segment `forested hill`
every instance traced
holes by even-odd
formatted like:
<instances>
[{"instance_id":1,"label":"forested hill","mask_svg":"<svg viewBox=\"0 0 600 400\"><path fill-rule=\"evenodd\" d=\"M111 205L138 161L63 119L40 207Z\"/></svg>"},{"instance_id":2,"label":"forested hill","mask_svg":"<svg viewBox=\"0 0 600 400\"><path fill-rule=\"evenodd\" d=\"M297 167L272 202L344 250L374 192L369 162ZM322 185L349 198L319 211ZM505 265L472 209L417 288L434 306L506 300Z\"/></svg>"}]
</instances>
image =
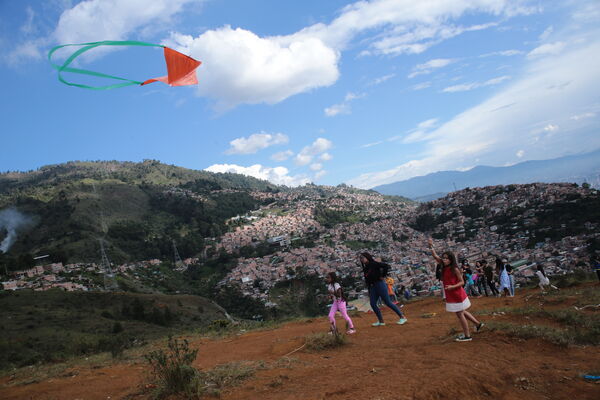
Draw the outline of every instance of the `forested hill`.
<instances>
[{"instance_id":1,"label":"forested hill","mask_svg":"<svg viewBox=\"0 0 600 400\"><path fill-rule=\"evenodd\" d=\"M13 218L9 223L14 223L16 240L10 248L8 254L51 254L55 261L99 261L98 238L105 237L108 243L109 255L114 262L156 258L173 259L172 241L175 240L182 257L194 255L202 248L204 238L220 236L225 230L225 220L258 208L262 201L250 196L250 191L275 192L289 190L257 179L235 174L224 174L193 170L165 164L150 159L140 163L111 161L105 162L76 162L47 166L28 172L9 172L0 174L0 211L12 210L17 212L5 213L4 218ZM0 232L0 243L10 232L6 225Z\"/></svg>"}]
</instances>

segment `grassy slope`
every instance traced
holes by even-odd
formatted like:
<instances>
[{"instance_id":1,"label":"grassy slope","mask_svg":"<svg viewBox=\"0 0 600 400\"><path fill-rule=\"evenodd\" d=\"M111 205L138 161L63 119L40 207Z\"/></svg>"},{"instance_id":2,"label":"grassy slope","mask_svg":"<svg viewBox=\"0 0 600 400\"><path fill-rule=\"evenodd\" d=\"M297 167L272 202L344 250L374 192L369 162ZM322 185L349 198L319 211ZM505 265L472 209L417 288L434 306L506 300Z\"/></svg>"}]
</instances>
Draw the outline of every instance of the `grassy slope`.
<instances>
[{"instance_id":1,"label":"grassy slope","mask_svg":"<svg viewBox=\"0 0 600 400\"><path fill-rule=\"evenodd\" d=\"M142 163L120 162L75 162L49 166L25 173L15 172L0 174L0 209L12 206L33 217L36 227L20 235L11 252L15 254L27 252L35 254L57 251L66 252L70 261L96 261L99 254L97 238L105 236L111 227L120 222L134 223L144 233L131 238L140 247L154 239L164 243L157 253L140 251L150 258L168 251L171 259L171 239L184 243L186 235L191 234L182 256L192 256L201 249L200 238L222 230L224 219L252 208L252 202L247 200L236 206L234 195L229 195L230 205L220 209L217 217L213 215L228 195L214 195L209 192L216 189L261 190L281 190L268 182L233 174L216 174L177 167L153 161L146 161ZM193 219L183 215L177 215L178 204L172 204L171 210L161 210L165 190L170 187L182 187L204 197L208 201L188 200L200 205L201 210ZM125 261L132 252L127 248L122 248L117 237L107 237L111 242L108 254L119 261ZM157 248L156 243L150 243L146 247Z\"/></svg>"},{"instance_id":2,"label":"grassy slope","mask_svg":"<svg viewBox=\"0 0 600 400\"><path fill-rule=\"evenodd\" d=\"M226 319L223 314L211 301L201 297L186 295L167 295L153 294L64 292L57 289L45 292L36 292L24 291L0 294L0 369L42 362L63 360L73 356L92 354L101 351L108 351L112 346L121 344L126 346L139 345L150 339L162 337L172 333L195 330L208 327L213 321ZM116 322L123 328L122 332L114 332Z\"/></svg>"}]
</instances>

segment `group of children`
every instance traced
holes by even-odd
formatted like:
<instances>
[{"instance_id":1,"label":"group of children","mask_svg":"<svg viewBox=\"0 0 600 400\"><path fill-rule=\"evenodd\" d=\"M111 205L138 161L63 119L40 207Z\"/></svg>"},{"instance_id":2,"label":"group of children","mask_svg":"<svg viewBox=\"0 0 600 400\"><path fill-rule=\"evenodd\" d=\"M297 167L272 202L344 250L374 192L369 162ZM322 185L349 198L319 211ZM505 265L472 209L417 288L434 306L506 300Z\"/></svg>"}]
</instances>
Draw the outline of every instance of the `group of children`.
<instances>
[{"instance_id":1,"label":"group of children","mask_svg":"<svg viewBox=\"0 0 600 400\"><path fill-rule=\"evenodd\" d=\"M374 327L386 326L378 303L380 302L384 304L397 314L399 319L396 323L401 326L408 321L398 306L392 302L386 278L389 267L389 265L375 260L368 252L360 253L359 260L362 266L363 274L368 290L371 308L376 315L378 320L371 325ZM347 333L352 334L356 332L352 321L347 312L347 299L343 290L334 272L329 272L326 277L329 295L333 301L329 314L332 333L337 333L337 329L335 317L336 312L339 311L347 323Z\"/></svg>"},{"instance_id":2,"label":"group of children","mask_svg":"<svg viewBox=\"0 0 600 400\"><path fill-rule=\"evenodd\" d=\"M468 295L480 297L484 291L487 297L489 288L493 295L500 296L502 292L507 296L514 296L514 281L512 267L504 260L496 258L496 272L499 277L499 289L497 289L494 280L494 271L485 260L476 262L475 273L471 270L467 262L463 262L462 269L458 264L456 256L452 251L444 251L440 257L433 247L433 240L429 239L428 244L437 266L436 271L436 276L442 283L442 291L447 311L455 313L464 332L455 339L459 342L466 342L472 340L469 322L473 324L477 333L485 325L475 318L468 310L471 305ZM376 327L385 325L378 303L383 303L399 316L397 324L402 325L408 321L400 309L389 297L395 293L390 288L390 283L387 277L389 265L376 260L367 252L360 254L359 258L368 290L371 307L379 320L371 325ZM347 312L347 298L334 272L330 272L326 278L329 294L333 302L329 315L332 333L337 333L335 315L338 310L347 322L347 333L352 334L356 332L354 325ZM555 286L551 285L542 265L538 265L536 274L539 280L539 286L543 293L546 286L558 290Z\"/></svg>"},{"instance_id":3,"label":"group of children","mask_svg":"<svg viewBox=\"0 0 600 400\"><path fill-rule=\"evenodd\" d=\"M499 290L496 286L494 275L494 269L488 265L486 260L477 261L473 270L466 259L462 261L462 267L463 278L465 282L465 290L467 295L476 297L489 296L488 288L492 295L500 297L503 293L506 296L514 297L515 291L515 285L512 266L506 262L508 260L503 260L498 257L496 260L496 266L495 271L499 278ZM556 286L551 284L542 264L538 264L536 273L541 291L544 292L546 287L550 287L557 290ZM439 265L435 276L440 280Z\"/></svg>"}]
</instances>

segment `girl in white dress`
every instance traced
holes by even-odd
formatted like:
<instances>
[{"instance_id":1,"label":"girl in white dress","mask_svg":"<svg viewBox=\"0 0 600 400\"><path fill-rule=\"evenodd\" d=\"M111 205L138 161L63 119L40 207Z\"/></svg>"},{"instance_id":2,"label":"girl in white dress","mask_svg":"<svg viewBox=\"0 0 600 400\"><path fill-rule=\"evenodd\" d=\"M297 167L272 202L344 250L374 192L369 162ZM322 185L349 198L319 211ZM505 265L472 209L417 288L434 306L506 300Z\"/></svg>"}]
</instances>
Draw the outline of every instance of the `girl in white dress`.
<instances>
[{"instance_id":1,"label":"girl in white dress","mask_svg":"<svg viewBox=\"0 0 600 400\"><path fill-rule=\"evenodd\" d=\"M550 284L550 280L549 279L545 273L544 268L542 264L538 264L536 274L539 280L539 286L543 294L545 291L543 287L548 286L556 290L558 290L559 289L555 286Z\"/></svg>"}]
</instances>

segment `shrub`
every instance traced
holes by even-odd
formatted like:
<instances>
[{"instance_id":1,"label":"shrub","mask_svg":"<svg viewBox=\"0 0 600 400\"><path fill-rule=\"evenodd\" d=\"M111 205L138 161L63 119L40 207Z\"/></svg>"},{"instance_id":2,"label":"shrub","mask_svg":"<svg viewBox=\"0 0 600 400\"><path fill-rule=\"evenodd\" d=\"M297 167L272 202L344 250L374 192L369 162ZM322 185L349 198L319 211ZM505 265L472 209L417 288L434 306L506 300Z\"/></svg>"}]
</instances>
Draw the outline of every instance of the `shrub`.
<instances>
[{"instance_id":1,"label":"shrub","mask_svg":"<svg viewBox=\"0 0 600 400\"><path fill-rule=\"evenodd\" d=\"M111 336L106 336L100 339L97 346L99 351L106 351L110 352L113 359L116 359L122 357L125 349L131 347L131 342L129 338L124 335L120 334L116 334Z\"/></svg>"},{"instance_id":2,"label":"shrub","mask_svg":"<svg viewBox=\"0 0 600 400\"><path fill-rule=\"evenodd\" d=\"M230 321L221 319L217 320L215 320L210 324L210 328L213 329L218 330L226 328L230 325Z\"/></svg>"},{"instance_id":3,"label":"shrub","mask_svg":"<svg viewBox=\"0 0 600 400\"><path fill-rule=\"evenodd\" d=\"M112 332L113 334L117 334L121 332L123 332L124 329L121 323L119 322L115 322L113 325Z\"/></svg>"},{"instance_id":4,"label":"shrub","mask_svg":"<svg viewBox=\"0 0 600 400\"><path fill-rule=\"evenodd\" d=\"M151 373L156 381L158 389L158 397L163 397L172 394L176 394L183 393L189 396L197 395L198 391L198 385L199 371L192 366L192 362L197 358L198 349L190 349L188 341L175 339L170 336L168 340L168 351L161 350L153 351L144 356L151 367Z\"/></svg>"},{"instance_id":5,"label":"shrub","mask_svg":"<svg viewBox=\"0 0 600 400\"><path fill-rule=\"evenodd\" d=\"M306 349L310 351L319 351L339 347L344 345L347 343L347 339L346 335L340 334L316 333L318 334L313 334L306 337Z\"/></svg>"}]
</instances>

